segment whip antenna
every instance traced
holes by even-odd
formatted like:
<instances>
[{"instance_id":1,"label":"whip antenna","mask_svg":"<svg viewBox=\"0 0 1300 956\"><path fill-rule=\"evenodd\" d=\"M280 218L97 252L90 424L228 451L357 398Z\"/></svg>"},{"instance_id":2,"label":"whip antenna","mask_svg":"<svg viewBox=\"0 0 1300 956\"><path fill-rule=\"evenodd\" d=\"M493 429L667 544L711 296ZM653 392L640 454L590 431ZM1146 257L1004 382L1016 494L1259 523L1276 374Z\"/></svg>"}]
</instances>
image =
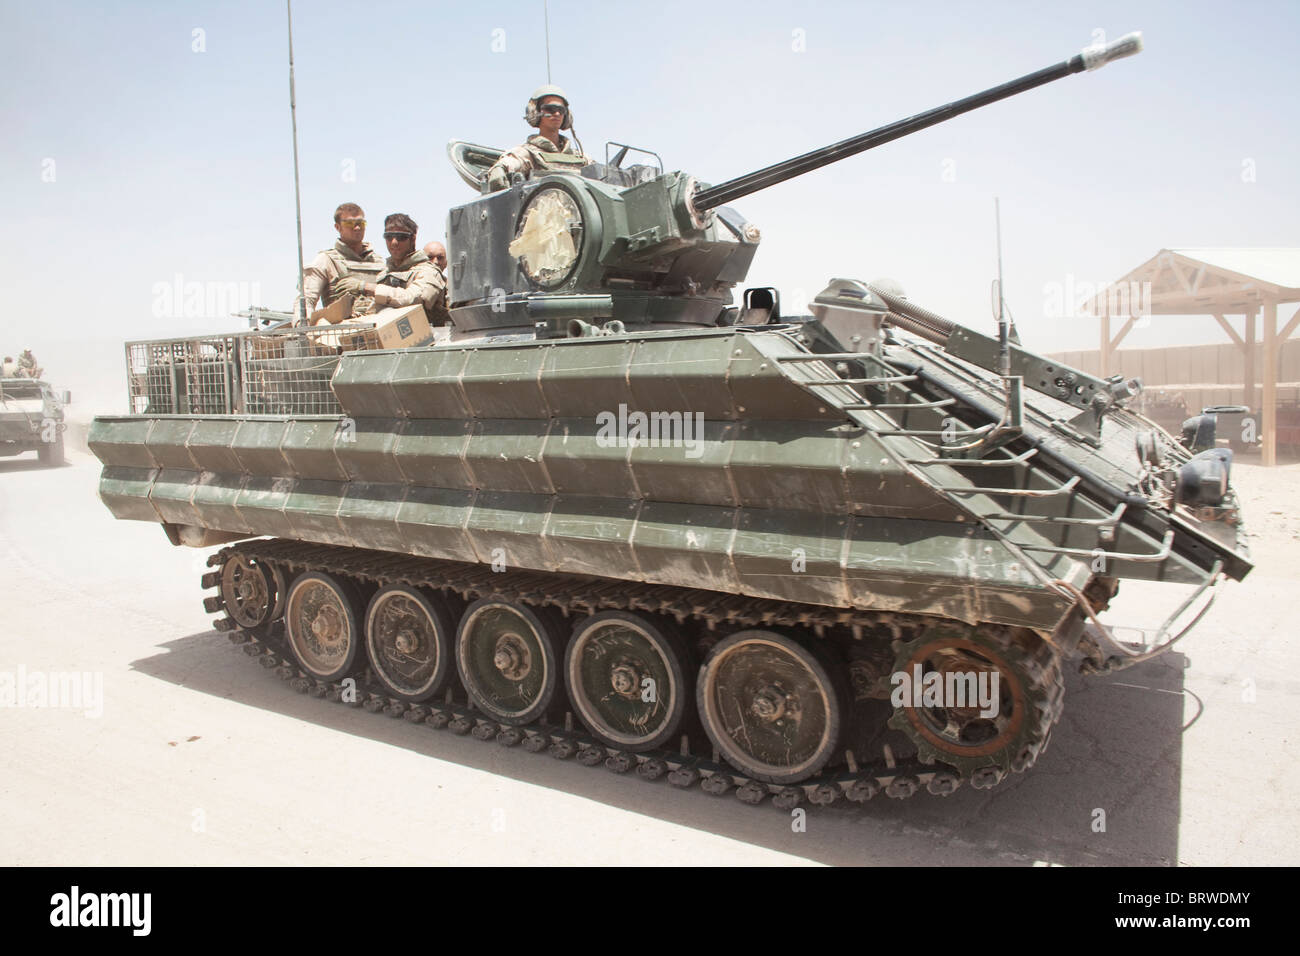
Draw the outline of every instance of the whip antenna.
<instances>
[{"instance_id":1,"label":"whip antenna","mask_svg":"<svg viewBox=\"0 0 1300 956\"><path fill-rule=\"evenodd\" d=\"M549 20L548 1L544 0L544 14L545 34L547 73L547 81L548 85L552 83L551 76L550 51L549 48Z\"/></svg>"},{"instance_id":2,"label":"whip antenna","mask_svg":"<svg viewBox=\"0 0 1300 956\"><path fill-rule=\"evenodd\" d=\"M304 273L299 172L298 142L296 124L296 112L292 36L291 0L286 0L288 24L289 87L293 146L295 202L299 280L298 306L297 311L301 324L306 325L305 277Z\"/></svg>"},{"instance_id":3,"label":"whip antenna","mask_svg":"<svg viewBox=\"0 0 1300 956\"><path fill-rule=\"evenodd\" d=\"M998 329L999 350L998 357L998 373L1005 378L1010 375L1009 358L1009 332L1007 323L1003 285L1002 255L1000 221L1000 205L998 197L995 197L995 220L997 255L996 305L996 314Z\"/></svg>"}]
</instances>

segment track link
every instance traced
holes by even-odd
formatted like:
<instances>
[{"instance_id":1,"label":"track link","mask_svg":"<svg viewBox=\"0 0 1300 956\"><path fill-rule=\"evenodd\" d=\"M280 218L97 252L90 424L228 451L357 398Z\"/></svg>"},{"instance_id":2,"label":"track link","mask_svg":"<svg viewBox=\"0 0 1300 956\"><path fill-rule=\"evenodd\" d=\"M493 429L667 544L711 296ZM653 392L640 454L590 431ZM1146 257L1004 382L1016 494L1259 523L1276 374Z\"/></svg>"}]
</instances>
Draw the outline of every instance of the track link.
<instances>
[{"instance_id":1,"label":"track link","mask_svg":"<svg viewBox=\"0 0 1300 956\"><path fill-rule=\"evenodd\" d=\"M841 800L862 803L881 793L900 800L922 791L947 796L966 782L979 789L992 788L1010 772L1028 770L1048 741L1006 767L983 767L968 773L947 765L913 758L895 760L886 748L881 760L863 761L846 751L846 767L824 772L794 785L771 784L749 778L718 761L683 751L660 750L632 753L609 747L587 734L569 715L561 727L541 721L520 728L498 724L447 692L443 703L410 704L390 697L368 669L354 678L327 684L305 675L290 656L280 621L242 630L230 616L222 616L213 625L298 692L490 742L565 759L652 781L666 777L671 785L684 789L696 786L717 797L732 792L743 803L756 806L769 798L776 808L788 811L805 803L823 807ZM482 565L278 539L257 539L226 547L208 557L208 565L219 568L236 553L283 571L286 582L305 570L329 573L380 586L399 584L452 592L468 602L492 594L535 607L554 606L569 617L613 609L672 615L679 622L700 621L711 630L721 627L807 627L816 632L832 626L868 629L904 640L939 618L806 606L707 591L607 579L516 570L496 571ZM226 614L217 574L205 574L203 587L216 587L216 596L204 599L205 612ZM1052 694L1049 709L1036 715L1050 730L1062 712L1063 694Z\"/></svg>"}]
</instances>

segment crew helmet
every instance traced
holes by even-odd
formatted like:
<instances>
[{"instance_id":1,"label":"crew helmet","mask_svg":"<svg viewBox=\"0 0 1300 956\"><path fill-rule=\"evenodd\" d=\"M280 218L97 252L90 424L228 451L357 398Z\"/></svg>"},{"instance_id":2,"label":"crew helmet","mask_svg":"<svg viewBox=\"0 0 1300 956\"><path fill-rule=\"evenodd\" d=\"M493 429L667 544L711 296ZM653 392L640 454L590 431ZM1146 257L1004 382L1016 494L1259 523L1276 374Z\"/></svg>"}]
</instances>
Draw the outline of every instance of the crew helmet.
<instances>
[{"instance_id":1,"label":"crew helmet","mask_svg":"<svg viewBox=\"0 0 1300 956\"><path fill-rule=\"evenodd\" d=\"M571 130L573 125L573 117L567 96L559 86L547 85L538 88L532 94L527 103L524 117L530 126L540 128L541 114L538 104L540 100L549 96L557 97L563 100L566 112L564 120L561 126L561 130Z\"/></svg>"}]
</instances>

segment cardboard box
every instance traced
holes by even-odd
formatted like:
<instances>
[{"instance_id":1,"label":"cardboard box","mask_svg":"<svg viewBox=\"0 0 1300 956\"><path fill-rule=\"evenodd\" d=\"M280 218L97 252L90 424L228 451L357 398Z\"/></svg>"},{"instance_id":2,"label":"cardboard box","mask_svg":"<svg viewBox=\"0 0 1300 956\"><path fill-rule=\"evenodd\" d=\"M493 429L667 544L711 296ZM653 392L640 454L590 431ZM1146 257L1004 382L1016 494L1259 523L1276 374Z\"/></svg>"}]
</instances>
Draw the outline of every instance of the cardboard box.
<instances>
[{"instance_id":1,"label":"cardboard box","mask_svg":"<svg viewBox=\"0 0 1300 956\"><path fill-rule=\"evenodd\" d=\"M375 320L377 332L382 349L399 349L425 346L433 343L434 335L422 305L418 303L404 308L386 309L365 318Z\"/></svg>"},{"instance_id":2,"label":"cardboard box","mask_svg":"<svg viewBox=\"0 0 1300 956\"><path fill-rule=\"evenodd\" d=\"M266 359L279 359L284 357L285 347L284 349L285 337L278 335L250 335L247 339L247 353L248 357L255 360Z\"/></svg>"},{"instance_id":3,"label":"cardboard box","mask_svg":"<svg viewBox=\"0 0 1300 956\"><path fill-rule=\"evenodd\" d=\"M382 348L376 330L371 327L342 336L341 345L344 352L353 351L378 350Z\"/></svg>"},{"instance_id":4,"label":"cardboard box","mask_svg":"<svg viewBox=\"0 0 1300 956\"><path fill-rule=\"evenodd\" d=\"M346 320L351 314L354 301L354 297L350 295L345 295L327 307L316 310L309 315L308 324L313 326L324 324L337 324Z\"/></svg>"}]
</instances>

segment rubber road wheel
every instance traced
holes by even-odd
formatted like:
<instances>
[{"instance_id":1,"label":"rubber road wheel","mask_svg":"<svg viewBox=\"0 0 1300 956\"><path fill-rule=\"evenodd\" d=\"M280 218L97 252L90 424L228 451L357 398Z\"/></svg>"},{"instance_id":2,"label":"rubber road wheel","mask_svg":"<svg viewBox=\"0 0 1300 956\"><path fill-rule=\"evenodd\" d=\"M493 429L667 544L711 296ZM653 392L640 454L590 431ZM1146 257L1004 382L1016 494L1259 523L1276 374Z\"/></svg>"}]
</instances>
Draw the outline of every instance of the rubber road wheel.
<instances>
[{"instance_id":1,"label":"rubber road wheel","mask_svg":"<svg viewBox=\"0 0 1300 956\"><path fill-rule=\"evenodd\" d=\"M567 649L564 666L569 700L584 726L604 744L635 753L664 746L677 735L688 701L693 695L687 680L690 672L684 644L669 623L622 611L606 611L578 623Z\"/></svg>"},{"instance_id":2,"label":"rubber road wheel","mask_svg":"<svg viewBox=\"0 0 1300 956\"><path fill-rule=\"evenodd\" d=\"M508 601L498 596L491 596L470 604L461 620L457 637L457 666L463 685L476 706L488 716L502 723L516 726L530 723L548 713L555 695L563 655L562 618L554 609L535 609Z\"/></svg>"},{"instance_id":3,"label":"rubber road wheel","mask_svg":"<svg viewBox=\"0 0 1300 956\"><path fill-rule=\"evenodd\" d=\"M761 781L780 784L797 783L819 772L837 751L846 722L845 707L849 698L841 668L837 668L829 653L818 647L805 645L781 632L751 629L731 635L714 646L700 668L697 684L697 703L705 731L725 760L742 773Z\"/></svg>"},{"instance_id":4,"label":"rubber road wheel","mask_svg":"<svg viewBox=\"0 0 1300 956\"><path fill-rule=\"evenodd\" d=\"M443 689L452 670L453 644L456 627L454 619L439 596L405 585L389 585L376 592L367 609L365 632L368 657L377 678L394 697L416 703L429 700Z\"/></svg>"},{"instance_id":5,"label":"rubber road wheel","mask_svg":"<svg viewBox=\"0 0 1300 956\"><path fill-rule=\"evenodd\" d=\"M308 572L299 576L291 586L285 604L285 627L290 650L304 672L323 682L337 681L354 672L364 659L361 653L360 600L354 586L346 580L322 572Z\"/></svg>"}]
</instances>

